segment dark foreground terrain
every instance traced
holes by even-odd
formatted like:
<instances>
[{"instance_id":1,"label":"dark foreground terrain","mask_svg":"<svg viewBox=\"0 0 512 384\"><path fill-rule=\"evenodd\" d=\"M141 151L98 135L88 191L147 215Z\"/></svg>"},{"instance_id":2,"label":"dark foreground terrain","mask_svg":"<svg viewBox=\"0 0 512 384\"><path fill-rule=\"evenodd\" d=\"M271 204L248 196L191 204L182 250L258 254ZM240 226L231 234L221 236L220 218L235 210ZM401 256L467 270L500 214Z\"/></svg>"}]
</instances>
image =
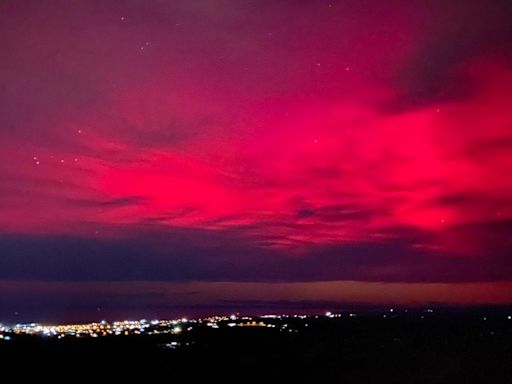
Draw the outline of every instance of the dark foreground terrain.
<instances>
[{"instance_id":1,"label":"dark foreground terrain","mask_svg":"<svg viewBox=\"0 0 512 384\"><path fill-rule=\"evenodd\" d=\"M340 318L315 317L263 320L276 327L230 327L221 321L218 328L197 324L179 334L112 336L97 338L65 338L61 339L17 335L9 341L0 342L0 365L3 378L13 377L5 382L22 382L26 379L56 379L60 381L113 382L129 379L145 382L170 383L178 379L190 381L199 378L232 382L237 381L258 380L274 382L278 379L317 382L326 378L341 383L512 383L512 322L505 312L485 314L475 312L435 314L429 313L395 313L351 316L344 315Z\"/></svg>"}]
</instances>

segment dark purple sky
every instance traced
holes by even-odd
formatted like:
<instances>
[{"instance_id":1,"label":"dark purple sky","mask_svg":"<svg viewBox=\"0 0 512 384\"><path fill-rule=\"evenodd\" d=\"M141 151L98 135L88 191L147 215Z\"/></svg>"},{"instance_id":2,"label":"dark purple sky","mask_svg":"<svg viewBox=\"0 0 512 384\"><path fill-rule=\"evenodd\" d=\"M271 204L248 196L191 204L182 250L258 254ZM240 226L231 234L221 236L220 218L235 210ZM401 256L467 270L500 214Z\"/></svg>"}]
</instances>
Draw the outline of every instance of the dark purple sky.
<instances>
[{"instance_id":1,"label":"dark purple sky","mask_svg":"<svg viewBox=\"0 0 512 384\"><path fill-rule=\"evenodd\" d=\"M52 313L59 319L71 312L94 318L98 307L106 313L152 313L164 315L174 307L269 306L279 303L390 303L414 304L423 303L478 304L512 302L512 110L512 3L508 1L140 1L1 1L0 10L0 320L37 318Z\"/></svg>"}]
</instances>

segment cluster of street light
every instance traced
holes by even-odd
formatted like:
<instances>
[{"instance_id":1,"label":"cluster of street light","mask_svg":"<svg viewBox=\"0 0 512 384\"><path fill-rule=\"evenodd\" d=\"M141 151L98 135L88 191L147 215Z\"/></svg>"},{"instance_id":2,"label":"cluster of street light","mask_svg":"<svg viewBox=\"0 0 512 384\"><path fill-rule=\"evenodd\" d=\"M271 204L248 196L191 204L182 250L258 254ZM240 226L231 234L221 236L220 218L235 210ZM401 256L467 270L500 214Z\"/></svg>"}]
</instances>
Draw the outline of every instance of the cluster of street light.
<instances>
[{"instance_id":1,"label":"cluster of street light","mask_svg":"<svg viewBox=\"0 0 512 384\"><path fill-rule=\"evenodd\" d=\"M6 327L0 327L0 331L3 340L7 334L20 335L35 335L60 338L69 337L97 337L127 335L131 335L159 333L177 333L181 332L181 324L187 322L187 319L173 320L154 320L150 321L143 319L141 320L127 320L111 322L104 321L80 324L52 325L46 325L37 323L17 324L10 328Z\"/></svg>"}]
</instances>

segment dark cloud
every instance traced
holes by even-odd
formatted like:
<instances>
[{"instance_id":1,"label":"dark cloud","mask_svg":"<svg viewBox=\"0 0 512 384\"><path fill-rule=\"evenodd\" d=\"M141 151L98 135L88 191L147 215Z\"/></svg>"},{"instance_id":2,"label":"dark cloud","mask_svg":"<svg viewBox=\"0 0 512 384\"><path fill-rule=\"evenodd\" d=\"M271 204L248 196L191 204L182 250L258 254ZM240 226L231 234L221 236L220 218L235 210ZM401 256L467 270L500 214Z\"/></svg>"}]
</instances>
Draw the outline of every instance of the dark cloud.
<instances>
[{"instance_id":1,"label":"dark cloud","mask_svg":"<svg viewBox=\"0 0 512 384\"><path fill-rule=\"evenodd\" d=\"M232 232L176 229L153 231L134 232L130 238L89 238L53 236L3 235L0 244L0 252L3 256L0 262L0 278L19 280L113 281L117 280L190 281L320 281L339 280L427 282L455 282L500 280L512 278L512 269L504 263L511 245L507 237L512 227L509 220L454 228L444 233L443 238L451 240L477 234L481 242L494 252L462 256L449 253L441 248L435 249L420 246L432 242L433 233L410 231L408 237L383 238L377 241L311 247L307 252L299 254L288 254L284 250L262 248Z\"/></svg>"},{"instance_id":2,"label":"dark cloud","mask_svg":"<svg viewBox=\"0 0 512 384\"><path fill-rule=\"evenodd\" d=\"M297 210L297 217L301 219L309 218L313 217L320 222L325 224L334 223L340 223L352 221L367 221L373 218L385 216L388 212L384 209L381 208L377 209L366 209L358 205L340 204L332 204L334 205L315 206L311 206L303 208Z\"/></svg>"},{"instance_id":3,"label":"dark cloud","mask_svg":"<svg viewBox=\"0 0 512 384\"><path fill-rule=\"evenodd\" d=\"M480 85L472 75L470 66L476 61L500 60L503 64L510 63L510 52L512 52L512 25L510 21L512 14L512 4L505 0L489 2L471 0L469 1L431 2L427 7L430 14L424 25L425 37L423 43L419 42L417 51L398 72L397 79L402 88L402 92L392 108L399 110L413 106L439 104L451 100L471 98L479 89Z\"/></svg>"},{"instance_id":4,"label":"dark cloud","mask_svg":"<svg viewBox=\"0 0 512 384\"><path fill-rule=\"evenodd\" d=\"M74 199L69 199L68 202L74 206L93 207L104 209L112 209L125 207L129 206L133 206L142 205L148 201L146 197L140 196L127 196L118 198L106 200L88 200L80 199L82 200Z\"/></svg>"}]
</instances>

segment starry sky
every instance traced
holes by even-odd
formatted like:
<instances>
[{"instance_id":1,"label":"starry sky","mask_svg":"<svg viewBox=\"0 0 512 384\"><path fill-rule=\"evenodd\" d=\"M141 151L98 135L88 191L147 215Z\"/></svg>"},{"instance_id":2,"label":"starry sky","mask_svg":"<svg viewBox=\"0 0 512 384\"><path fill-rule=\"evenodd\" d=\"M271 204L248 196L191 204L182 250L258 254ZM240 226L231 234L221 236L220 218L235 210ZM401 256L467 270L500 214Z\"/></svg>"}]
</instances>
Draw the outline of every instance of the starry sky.
<instances>
[{"instance_id":1,"label":"starry sky","mask_svg":"<svg viewBox=\"0 0 512 384\"><path fill-rule=\"evenodd\" d=\"M316 308L346 305L512 304L512 22L511 1L243 0L191 1L4 1L0 4L0 318L10 320L86 318L146 314L160 316L194 311Z\"/></svg>"}]
</instances>

